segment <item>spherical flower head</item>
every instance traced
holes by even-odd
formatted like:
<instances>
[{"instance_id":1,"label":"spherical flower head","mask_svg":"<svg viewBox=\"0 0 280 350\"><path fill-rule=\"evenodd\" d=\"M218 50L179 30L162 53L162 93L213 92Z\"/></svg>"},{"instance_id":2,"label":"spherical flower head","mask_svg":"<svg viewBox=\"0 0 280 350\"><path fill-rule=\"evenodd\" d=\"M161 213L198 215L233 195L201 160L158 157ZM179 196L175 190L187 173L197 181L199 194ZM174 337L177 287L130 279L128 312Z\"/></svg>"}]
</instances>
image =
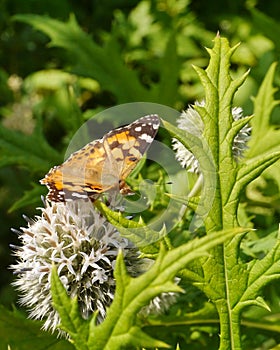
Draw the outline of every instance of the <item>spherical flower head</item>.
<instances>
[{"instance_id":1,"label":"spherical flower head","mask_svg":"<svg viewBox=\"0 0 280 350\"><path fill-rule=\"evenodd\" d=\"M193 107L194 106L189 106L187 110L182 112L180 116L177 120L177 124L180 129L187 131L192 134L198 137L202 137L204 129L204 124L200 115ZM199 163L190 151L186 149L184 145L179 141L175 137L173 140L173 148L176 153L176 158L180 163L182 167L187 169L190 172L196 173L200 173ZM239 132L234 138L233 149L233 155L237 161L242 156L244 152L247 148L247 143L249 139L251 132L251 128L247 123ZM233 107L232 110L233 119L238 120L243 118L243 111L241 107ZM205 107L205 101L200 101L202 102L195 101L195 106Z\"/></svg>"},{"instance_id":2,"label":"spherical flower head","mask_svg":"<svg viewBox=\"0 0 280 350\"><path fill-rule=\"evenodd\" d=\"M17 278L13 284L20 292L20 302L29 309L31 318L38 319L45 319L44 329L54 331L61 322L57 311L53 308L50 287L51 268L55 265L60 279L71 298L77 296L81 313L84 318L88 318L94 311L98 310L98 323L105 318L106 309L111 303L114 297L115 287L115 281L113 274L116 258L119 250L122 249L128 270L132 276L136 276L143 272L143 262L138 258L139 254L138 249L127 240L121 236L114 226L98 213L90 202L84 201L72 201L74 202L60 203L46 202L44 208L40 208L42 213L34 221L28 220L28 227L22 228L19 237L22 245L16 249L15 254L18 262L11 266L17 276Z\"/></svg>"}]
</instances>

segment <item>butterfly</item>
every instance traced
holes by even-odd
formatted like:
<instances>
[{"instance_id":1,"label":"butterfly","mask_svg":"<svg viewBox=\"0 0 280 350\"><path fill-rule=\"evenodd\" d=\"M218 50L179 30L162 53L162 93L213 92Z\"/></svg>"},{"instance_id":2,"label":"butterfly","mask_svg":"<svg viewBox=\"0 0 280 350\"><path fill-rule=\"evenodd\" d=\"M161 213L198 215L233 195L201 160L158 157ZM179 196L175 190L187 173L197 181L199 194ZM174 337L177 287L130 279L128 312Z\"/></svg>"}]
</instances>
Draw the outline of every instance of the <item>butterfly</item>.
<instances>
[{"instance_id":1,"label":"butterfly","mask_svg":"<svg viewBox=\"0 0 280 350\"><path fill-rule=\"evenodd\" d=\"M131 124L114 129L103 136L103 138L90 142L82 148L71 155L65 162L58 166L53 167L39 183L47 186L49 191L47 197L48 200L56 202L63 202L78 199L85 199L89 198L93 201L102 194L111 191L118 191L124 195L131 193L131 190L125 181L154 140L160 125L159 117L155 114L151 114L138 119Z\"/></svg>"}]
</instances>

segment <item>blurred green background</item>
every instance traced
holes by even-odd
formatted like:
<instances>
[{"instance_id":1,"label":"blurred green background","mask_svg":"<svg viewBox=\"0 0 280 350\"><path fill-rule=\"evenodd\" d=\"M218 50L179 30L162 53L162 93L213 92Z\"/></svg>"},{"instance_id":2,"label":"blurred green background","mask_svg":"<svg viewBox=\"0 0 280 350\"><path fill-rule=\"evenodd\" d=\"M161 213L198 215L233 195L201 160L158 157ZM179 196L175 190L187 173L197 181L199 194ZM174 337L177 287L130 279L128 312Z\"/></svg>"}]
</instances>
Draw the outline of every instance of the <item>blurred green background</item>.
<instances>
[{"instance_id":1,"label":"blurred green background","mask_svg":"<svg viewBox=\"0 0 280 350\"><path fill-rule=\"evenodd\" d=\"M233 58L232 75L240 75L251 67L250 77L238 92L235 104L243 107L245 116L252 113L251 96L254 96L271 63L279 60L280 42L280 7L277 1L270 0L226 1L155 0L139 1L90 1L50 0L46 1L24 0L1 0L0 5L0 124L0 255L0 304L11 305L15 300L15 293L10 285L13 276L7 267L14 261L8 244L17 244L17 237L9 229L27 225L21 214L33 217L37 213L36 208L41 205L40 195L46 194L46 189L37 183L52 166L62 161L64 152L75 131L87 120L102 110L118 104L139 101L153 102L167 105L181 111L196 100L203 99L203 89L191 65L205 67L208 62L208 54L204 47L212 47L212 40L218 32L229 39L232 45L241 43ZM279 221L279 195L277 178L264 177L243 195L248 217L253 217L254 225L265 233L275 231ZM271 123L279 125L279 111L276 107ZM279 85L279 70L274 84ZM45 17L30 16L26 14L40 15ZM54 45L50 46L50 37Z\"/></svg>"}]
</instances>

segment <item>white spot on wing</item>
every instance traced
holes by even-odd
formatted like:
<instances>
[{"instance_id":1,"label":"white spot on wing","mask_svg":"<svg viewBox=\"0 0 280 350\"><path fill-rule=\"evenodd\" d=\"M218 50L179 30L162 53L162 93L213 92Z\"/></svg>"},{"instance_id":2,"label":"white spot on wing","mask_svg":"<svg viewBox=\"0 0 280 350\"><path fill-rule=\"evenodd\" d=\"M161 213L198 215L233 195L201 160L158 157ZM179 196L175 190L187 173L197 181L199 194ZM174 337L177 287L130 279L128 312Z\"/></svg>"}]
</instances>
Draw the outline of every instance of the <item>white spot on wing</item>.
<instances>
[{"instance_id":1,"label":"white spot on wing","mask_svg":"<svg viewBox=\"0 0 280 350\"><path fill-rule=\"evenodd\" d=\"M72 198L73 197L82 198L88 198L88 196L86 195L80 194L76 192L75 192L71 193Z\"/></svg>"},{"instance_id":2,"label":"white spot on wing","mask_svg":"<svg viewBox=\"0 0 280 350\"><path fill-rule=\"evenodd\" d=\"M141 135L140 134L139 139L141 139L147 142L147 143L151 143L153 141L153 137L152 137L149 135L145 133Z\"/></svg>"},{"instance_id":3,"label":"white spot on wing","mask_svg":"<svg viewBox=\"0 0 280 350\"><path fill-rule=\"evenodd\" d=\"M142 128L142 126L139 126L135 128L136 133L137 132L141 132Z\"/></svg>"}]
</instances>

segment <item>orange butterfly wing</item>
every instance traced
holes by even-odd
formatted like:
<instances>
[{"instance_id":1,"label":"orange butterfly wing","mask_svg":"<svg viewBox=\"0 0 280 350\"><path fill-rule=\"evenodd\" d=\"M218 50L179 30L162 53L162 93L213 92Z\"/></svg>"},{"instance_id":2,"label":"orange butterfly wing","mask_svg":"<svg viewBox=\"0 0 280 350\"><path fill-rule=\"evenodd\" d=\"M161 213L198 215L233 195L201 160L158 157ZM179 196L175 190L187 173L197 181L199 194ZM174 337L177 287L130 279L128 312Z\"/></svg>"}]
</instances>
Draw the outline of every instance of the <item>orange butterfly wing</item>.
<instances>
[{"instance_id":1,"label":"orange butterfly wing","mask_svg":"<svg viewBox=\"0 0 280 350\"><path fill-rule=\"evenodd\" d=\"M91 142L73 154L62 164L51 169L47 175L40 182L48 187L49 191L47 198L52 201L60 201L71 200L81 198L85 199L89 197L94 199L104 192L114 189L121 191L124 194L128 192L129 187L125 185L125 180L149 147L157 132L160 124L158 115L148 115L137 120L129 125L115 129L104 135L102 139Z\"/></svg>"}]
</instances>

